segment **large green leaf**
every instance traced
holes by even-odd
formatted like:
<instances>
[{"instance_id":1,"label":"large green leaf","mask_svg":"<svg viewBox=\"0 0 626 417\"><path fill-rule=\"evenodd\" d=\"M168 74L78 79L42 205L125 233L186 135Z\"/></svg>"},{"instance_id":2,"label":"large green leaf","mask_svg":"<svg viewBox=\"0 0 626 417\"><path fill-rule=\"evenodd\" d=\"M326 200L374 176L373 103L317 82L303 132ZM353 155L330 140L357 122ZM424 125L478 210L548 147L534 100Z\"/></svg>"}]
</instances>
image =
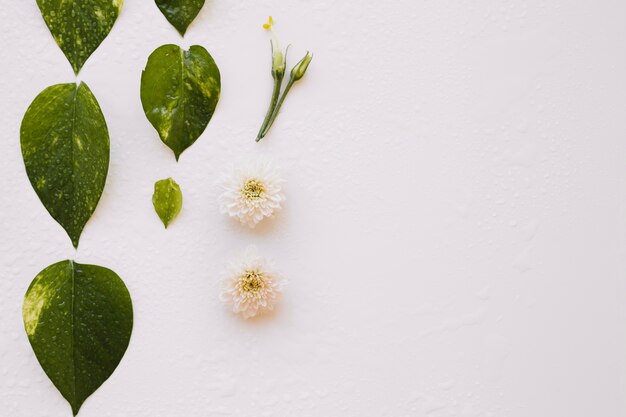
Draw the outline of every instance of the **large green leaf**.
<instances>
[{"instance_id":1,"label":"large green leaf","mask_svg":"<svg viewBox=\"0 0 626 417\"><path fill-rule=\"evenodd\" d=\"M21 127L21 144L23 157L29 179L38 196L50 214L66 231L77 248L82 230L94 211L104 188L109 162L109 137L106 122L96 99L85 84L60 84L49 87L37 96L25 114Z\"/></svg>"},{"instance_id":2,"label":"large green leaf","mask_svg":"<svg viewBox=\"0 0 626 417\"><path fill-rule=\"evenodd\" d=\"M77 414L84 401L108 379L118 365L128 347L133 325L133 315L132 302L127 288L117 274L106 268L93 265L83 265L67 260L49 266L35 277L26 294L23 306L23 318L26 332L35 354L43 369L53 383L72 407L73 415Z\"/></svg>"},{"instance_id":3,"label":"large green leaf","mask_svg":"<svg viewBox=\"0 0 626 417\"><path fill-rule=\"evenodd\" d=\"M41 13L53 37L71 64L77 75L83 65L109 33L118 17L123 4L123 0L37 0Z\"/></svg>"},{"instance_id":4,"label":"large green leaf","mask_svg":"<svg viewBox=\"0 0 626 417\"><path fill-rule=\"evenodd\" d=\"M166 228L173 219L175 219L181 210L183 202L183 198L181 190L179 186L172 178L156 181L154 188L154 192L152 200L156 212Z\"/></svg>"},{"instance_id":5,"label":"large green leaf","mask_svg":"<svg viewBox=\"0 0 626 417\"><path fill-rule=\"evenodd\" d=\"M205 0L156 0L156 4L166 18L178 31L183 37L188 27L199 13L205 2Z\"/></svg>"},{"instance_id":6,"label":"large green leaf","mask_svg":"<svg viewBox=\"0 0 626 417\"><path fill-rule=\"evenodd\" d=\"M196 45L191 47L189 51L182 50L178 45L162 45L150 55L141 80L141 98L145 114L158 133L161 139L174 153L177 160L183 152L196 141L206 128L216 108L220 95L221 82L219 70L212 57L203 47Z\"/></svg>"}]
</instances>

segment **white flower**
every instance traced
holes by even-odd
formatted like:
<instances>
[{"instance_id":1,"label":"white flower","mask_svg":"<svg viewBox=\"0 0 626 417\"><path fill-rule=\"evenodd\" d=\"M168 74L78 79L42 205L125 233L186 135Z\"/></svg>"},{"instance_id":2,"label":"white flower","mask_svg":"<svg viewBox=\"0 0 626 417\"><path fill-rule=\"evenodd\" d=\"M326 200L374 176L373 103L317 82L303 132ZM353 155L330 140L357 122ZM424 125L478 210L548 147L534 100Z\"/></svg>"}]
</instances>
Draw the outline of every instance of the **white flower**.
<instances>
[{"instance_id":1,"label":"white flower","mask_svg":"<svg viewBox=\"0 0 626 417\"><path fill-rule=\"evenodd\" d=\"M280 275L273 271L272 265L257 253L256 247L250 245L245 252L242 258L235 262L230 263L224 280L220 299L225 303L232 306L232 312L240 314L246 319L253 317L273 309L281 297L282 289L286 282Z\"/></svg>"},{"instance_id":2,"label":"white flower","mask_svg":"<svg viewBox=\"0 0 626 417\"><path fill-rule=\"evenodd\" d=\"M276 168L270 163L266 161L256 161L243 166L233 168L229 175L224 175L221 182L224 192L219 196L220 211L238 219L241 223L253 228L266 217L270 217L281 208L281 204L286 200L281 187L284 182L280 177Z\"/></svg>"}]
</instances>

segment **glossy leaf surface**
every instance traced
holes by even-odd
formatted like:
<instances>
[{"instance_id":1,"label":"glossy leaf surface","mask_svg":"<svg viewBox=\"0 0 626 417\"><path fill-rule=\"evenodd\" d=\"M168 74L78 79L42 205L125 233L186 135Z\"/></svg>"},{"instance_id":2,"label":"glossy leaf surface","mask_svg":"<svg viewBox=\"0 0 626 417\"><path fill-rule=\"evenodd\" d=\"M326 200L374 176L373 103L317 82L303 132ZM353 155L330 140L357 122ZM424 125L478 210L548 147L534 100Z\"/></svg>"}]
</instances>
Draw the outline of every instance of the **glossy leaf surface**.
<instances>
[{"instance_id":1,"label":"glossy leaf surface","mask_svg":"<svg viewBox=\"0 0 626 417\"><path fill-rule=\"evenodd\" d=\"M142 74L141 85L141 98L144 111L149 121L157 131L161 139L174 153L177 160L183 152L195 142L204 131L212 117L220 97L221 82L219 69L210 54L201 46L192 46L188 52L175 45L163 45L152 53Z\"/></svg>"},{"instance_id":2,"label":"glossy leaf surface","mask_svg":"<svg viewBox=\"0 0 626 417\"><path fill-rule=\"evenodd\" d=\"M156 4L166 18L177 30L183 37L188 27L196 17L202 8L206 0L156 0Z\"/></svg>"},{"instance_id":3,"label":"glossy leaf surface","mask_svg":"<svg viewBox=\"0 0 626 417\"><path fill-rule=\"evenodd\" d=\"M166 228L178 215L182 209L183 199L182 193L180 187L172 178L169 178L155 182L154 192L152 200L156 212Z\"/></svg>"},{"instance_id":4,"label":"glossy leaf surface","mask_svg":"<svg viewBox=\"0 0 626 417\"><path fill-rule=\"evenodd\" d=\"M71 406L75 416L85 400L109 378L118 365L128 347L133 325L133 312L131 299L125 284L113 271L100 266L79 264L68 260L51 265L37 275L27 291L23 306L23 318L26 332L34 352L44 371Z\"/></svg>"},{"instance_id":5,"label":"glossy leaf surface","mask_svg":"<svg viewBox=\"0 0 626 417\"><path fill-rule=\"evenodd\" d=\"M75 247L77 247L82 230L96 208L104 187L108 170L110 147L108 130L98 102L85 83L79 84L61 84L49 87L39 94L27 110L21 125L21 147L28 177L39 198L53 218L65 229Z\"/></svg>"},{"instance_id":6,"label":"glossy leaf surface","mask_svg":"<svg viewBox=\"0 0 626 417\"><path fill-rule=\"evenodd\" d=\"M77 75L86 61L108 35L119 15L123 4L123 0L37 0L42 15L54 39L69 61Z\"/></svg>"}]
</instances>

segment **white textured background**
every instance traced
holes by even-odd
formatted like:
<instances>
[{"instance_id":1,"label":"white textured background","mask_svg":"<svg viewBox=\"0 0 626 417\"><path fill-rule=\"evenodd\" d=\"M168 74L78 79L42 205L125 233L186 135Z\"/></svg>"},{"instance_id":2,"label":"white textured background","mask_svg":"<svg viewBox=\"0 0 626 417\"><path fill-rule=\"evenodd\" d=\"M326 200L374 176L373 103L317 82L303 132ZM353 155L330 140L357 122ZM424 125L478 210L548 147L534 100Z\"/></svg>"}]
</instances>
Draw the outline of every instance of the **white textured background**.
<instances>
[{"instance_id":1,"label":"white textured background","mask_svg":"<svg viewBox=\"0 0 626 417\"><path fill-rule=\"evenodd\" d=\"M112 378L84 404L81 417L210 417L214 416L383 417L622 417L626 412L626 212L626 29L624 1L520 0L278 1L209 0L183 41L150 0L128 0L111 34L80 73L99 100L110 128L112 162L103 198L75 253L64 231L49 217L26 179L19 146L19 124L28 105L45 86L75 80L70 67L50 35L33 0L22 0L0 10L0 129L0 417L69 417L70 409L39 367L22 328L21 301L31 279L44 267L68 257L113 268L126 282L134 299L135 328L128 352ZM202 44L212 53L222 72L222 99L206 133L176 162L143 115L139 95L140 73L150 53L162 43ZM279 164L288 183L288 205L280 217L256 230L245 230L218 213L216 178L229 164L253 156L267 156ZM291 280L282 306L273 316L247 322L231 315L218 302L219 278L226 261L253 242ZM309 48L316 56L304 80L295 87L270 135L259 146L253 140L264 115L271 90L268 37L260 25L273 13L282 43L292 43L292 64ZM151 206L153 182L171 175L183 186L185 211L165 232Z\"/></svg>"}]
</instances>

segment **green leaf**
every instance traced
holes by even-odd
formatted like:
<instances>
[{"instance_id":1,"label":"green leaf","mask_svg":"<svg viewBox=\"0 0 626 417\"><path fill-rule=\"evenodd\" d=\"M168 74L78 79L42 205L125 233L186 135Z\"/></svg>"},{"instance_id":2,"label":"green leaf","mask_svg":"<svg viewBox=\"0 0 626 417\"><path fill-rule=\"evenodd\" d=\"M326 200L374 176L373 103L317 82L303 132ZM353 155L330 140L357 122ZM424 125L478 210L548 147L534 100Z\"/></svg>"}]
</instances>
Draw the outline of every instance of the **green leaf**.
<instances>
[{"instance_id":1,"label":"green leaf","mask_svg":"<svg viewBox=\"0 0 626 417\"><path fill-rule=\"evenodd\" d=\"M184 151L195 142L204 131L214 112L220 96L221 81L219 70L212 57L203 47L196 45L191 47L189 51L182 50L179 46L170 44L159 47L150 55L141 80L141 98L144 111L149 121L157 131L161 139L174 153L177 161Z\"/></svg>"},{"instance_id":2,"label":"green leaf","mask_svg":"<svg viewBox=\"0 0 626 417\"><path fill-rule=\"evenodd\" d=\"M96 207L104 187L108 170L110 148L108 131L105 120L97 101L85 83L79 84L60 84L49 87L39 94L27 110L21 125L21 147L28 177L39 198L53 218L65 229L76 248L83 229Z\"/></svg>"},{"instance_id":3,"label":"green leaf","mask_svg":"<svg viewBox=\"0 0 626 417\"><path fill-rule=\"evenodd\" d=\"M156 212L166 228L167 228L173 219L175 219L180 212L182 207L183 199L182 193L180 187L172 178L169 178L155 182L154 192L152 200Z\"/></svg>"},{"instance_id":4,"label":"green leaf","mask_svg":"<svg viewBox=\"0 0 626 417\"><path fill-rule=\"evenodd\" d=\"M206 0L156 0L156 4L166 18L177 30L183 37L188 27L196 17L202 8Z\"/></svg>"},{"instance_id":5,"label":"green leaf","mask_svg":"<svg viewBox=\"0 0 626 417\"><path fill-rule=\"evenodd\" d=\"M108 35L119 15L123 4L123 0L37 0L42 15L53 37L71 64L76 75L90 56Z\"/></svg>"},{"instance_id":6,"label":"green leaf","mask_svg":"<svg viewBox=\"0 0 626 417\"><path fill-rule=\"evenodd\" d=\"M23 317L26 333L36 356L46 374L72 407L73 415L77 414L84 401L106 381L117 367L128 346L133 326L133 315L132 302L127 288L117 274L106 268L93 265L83 265L67 260L49 266L35 277L26 294L23 306Z\"/></svg>"}]
</instances>

